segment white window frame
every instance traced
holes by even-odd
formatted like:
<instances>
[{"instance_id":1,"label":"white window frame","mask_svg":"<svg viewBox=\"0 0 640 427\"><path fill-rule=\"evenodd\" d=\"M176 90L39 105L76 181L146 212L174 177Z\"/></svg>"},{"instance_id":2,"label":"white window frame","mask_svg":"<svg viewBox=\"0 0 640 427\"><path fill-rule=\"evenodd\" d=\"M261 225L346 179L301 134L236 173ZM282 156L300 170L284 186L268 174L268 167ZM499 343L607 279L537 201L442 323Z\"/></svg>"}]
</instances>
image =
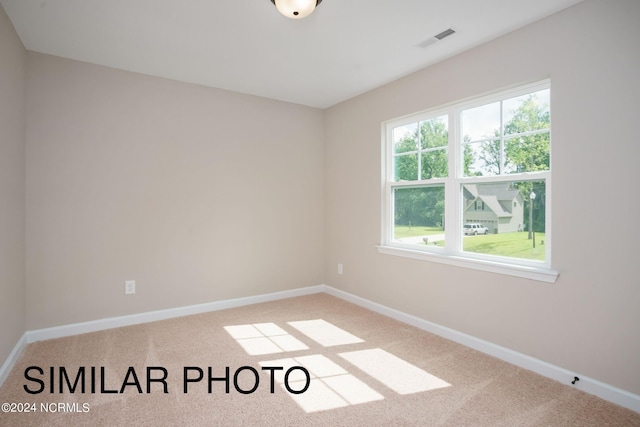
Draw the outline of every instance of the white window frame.
<instances>
[{"instance_id":1,"label":"white window frame","mask_svg":"<svg viewBox=\"0 0 640 427\"><path fill-rule=\"evenodd\" d=\"M551 217L552 186L551 181L552 166L546 171L475 177L465 177L462 162L462 125L461 114L463 110L551 88L548 79L464 101L382 122L382 219L381 244L377 247L380 253L436 262L552 283L556 281L558 272L551 269L552 226ZM545 219L545 262L467 252L462 251L463 218L462 199L463 184L499 182L507 181L544 181L546 188ZM449 172L447 177L413 181L395 181L393 142L393 128L437 117L448 115L448 168ZM394 221L393 190L397 188L425 187L435 185L445 185L445 246L436 246L409 244L393 239Z\"/></svg>"}]
</instances>

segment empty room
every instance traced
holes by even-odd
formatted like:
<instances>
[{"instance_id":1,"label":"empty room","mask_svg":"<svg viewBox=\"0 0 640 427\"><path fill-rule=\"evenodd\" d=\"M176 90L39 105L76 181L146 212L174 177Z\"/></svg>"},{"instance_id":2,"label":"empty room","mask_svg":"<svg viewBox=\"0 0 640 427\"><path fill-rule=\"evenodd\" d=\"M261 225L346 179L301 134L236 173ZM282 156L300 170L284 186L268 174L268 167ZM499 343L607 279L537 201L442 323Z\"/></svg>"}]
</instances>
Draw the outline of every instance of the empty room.
<instances>
[{"instance_id":1,"label":"empty room","mask_svg":"<svg viewBox=\"0 0 640 427\"><path fill-rule=\"evenodd\" d=\"M640 281L634 224L640 205L634 186L640 183L638 128L640 113L640 2L636 0L395 0L0 0L0 424L4 426L159 425L603 426L640 426Z\"/></svg>"}]
</instances>

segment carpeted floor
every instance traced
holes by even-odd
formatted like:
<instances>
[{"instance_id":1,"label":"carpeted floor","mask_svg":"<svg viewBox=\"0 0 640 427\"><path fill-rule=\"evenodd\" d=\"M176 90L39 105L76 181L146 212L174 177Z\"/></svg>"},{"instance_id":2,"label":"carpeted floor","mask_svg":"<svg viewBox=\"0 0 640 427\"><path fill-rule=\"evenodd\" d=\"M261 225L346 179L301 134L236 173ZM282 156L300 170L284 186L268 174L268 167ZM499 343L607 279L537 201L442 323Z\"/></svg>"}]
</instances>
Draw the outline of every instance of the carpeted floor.
<instances>
[{"instance_id":1,"label":"carpeted floor","mask_svg":"<svg viewBox=\"0 0 640 427\"><path fill-rule=\"evenodd\" d=\"M325 294L312 295L30 344L0 390L0 403L13 401L15 410L32 410L28 413L0 413L0 426L15 426L372 426L640 426L640 414L486 355Z\"/></svg>"}]
</instances>

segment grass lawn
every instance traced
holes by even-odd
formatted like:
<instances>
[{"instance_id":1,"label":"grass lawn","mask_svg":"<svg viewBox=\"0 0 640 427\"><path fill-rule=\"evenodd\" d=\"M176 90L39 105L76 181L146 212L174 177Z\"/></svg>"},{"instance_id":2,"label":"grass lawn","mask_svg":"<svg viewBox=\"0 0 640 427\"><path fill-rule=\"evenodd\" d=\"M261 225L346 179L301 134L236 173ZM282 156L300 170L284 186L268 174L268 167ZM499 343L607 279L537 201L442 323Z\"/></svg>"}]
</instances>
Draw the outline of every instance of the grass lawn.
<instances>
[{"instance_id":1,"label":"grass lawn","mask_svg":"<svg viewBox=\"0 0 640 427\"><path fill-rule=\"evenodd\" d=\"M463 247L464 251L492 255L544 261L545 259L544 233L536 233L536 249L533 248L533 241L528 239L528 231L511 233L480 235L476 236L465 236L463 239ZM395 226L394 232L396 238L403 238L421 236L425 236L444 233L443 229L436 227L412 226ZM432 243L440 246L444 245L444 240Z\"/></svg>"},{"instance_id":2,"label":"grass lawn","mask_svg":"<svg viewBox=\"0 0 640 427\"><path fill-rule=\"evenodd\" d=\"M394 229L394 233L395 238L403 238L436 234L440 234L444 233L444 229L437 227L411 226L402 226L396 225Z\"/></svg>"},{"instance_id":3,"label":"grass lawn","mask_svg":"<svg viewBox=\"0 0 640 427\"><path fill-rule=\"evenodd\" d=\"M499 234L494 234L474 236L468 236L463 239L463 247L465 251L486 254L544 261L545 259L545 247L543 243L545 239L545 233L535 233L536 249L533 248L533 241L528 239L528 233L526 232L519 232Z\"/></svg>"}]
</instances>

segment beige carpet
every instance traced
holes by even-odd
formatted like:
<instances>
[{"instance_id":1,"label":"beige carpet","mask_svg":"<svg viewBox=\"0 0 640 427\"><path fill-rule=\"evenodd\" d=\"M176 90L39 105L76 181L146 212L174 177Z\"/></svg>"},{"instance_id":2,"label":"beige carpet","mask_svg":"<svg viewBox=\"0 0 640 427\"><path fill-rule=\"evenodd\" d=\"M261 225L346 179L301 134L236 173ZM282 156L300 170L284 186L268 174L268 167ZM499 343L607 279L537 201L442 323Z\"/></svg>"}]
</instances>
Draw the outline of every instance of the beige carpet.
<instances>
[{"instance_id":1,"label":"beige carpet","mask_svg":"<svg viewBox=\"0 0 640 427\"><path fill-rule=\"evenodd\" d=\"M452 342L325 294L318 294L30 344L0 390L0 401L35 405L36 413L0 413L1 426L178 426L510 426L640 426L639 414ZM282 384L284 373L292 366L303 366L309 371L309 388L303 393L291 393ZM59 394L59 367L64 367L72 387L81 366L85 368L85 394L79 380L71 394L67 383ZM300 392L307 383L304 371L297 367L289 372L287 384L294 392ZM229 394L224 380L211 381L212 391L208 393L207 368L211 367L213 377L225 377L225 367L229 367ZM167 394L161 381L151 382L148 394L146 368L152 367L151 377L159 380L166 369ZM282 367L274 377L274 390L271 394L271 374L261 366ZM91 393L90 367L96 368L95 393ZM54 393L50 392L49 367L54 367ZM100 392L100 367L104 367L104 392ZM25 370L30 366L42 368L44 375L34 368L27 372L32 379L25 379ZM129 367L134 368L142 393L138 389ZM184 368L190 381L184 392ZM44 407L51 411L68 410L73 412L43 412ZM200 368L204 378L196 383ZM41 393L26 393L25 387ZM255 376L250 367L258 373L257 389Z\"/></svg>"}]
</instances>

